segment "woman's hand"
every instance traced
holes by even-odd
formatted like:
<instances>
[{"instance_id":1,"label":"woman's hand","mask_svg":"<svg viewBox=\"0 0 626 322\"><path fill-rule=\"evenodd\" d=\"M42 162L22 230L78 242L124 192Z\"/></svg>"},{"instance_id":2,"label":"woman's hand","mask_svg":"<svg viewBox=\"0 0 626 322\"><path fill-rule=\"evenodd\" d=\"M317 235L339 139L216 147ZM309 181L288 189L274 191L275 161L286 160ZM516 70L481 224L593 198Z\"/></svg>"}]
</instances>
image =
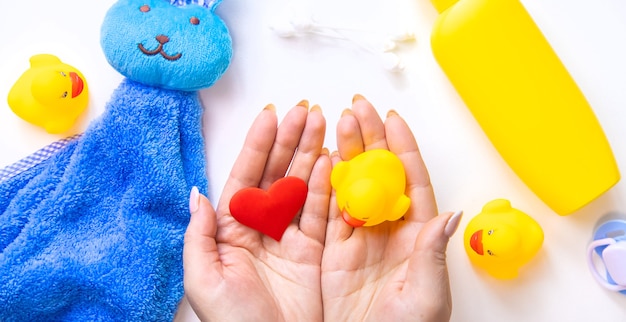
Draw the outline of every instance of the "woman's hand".
<instances>
[{"instance_id":1,"label":"woman's hand","mask_svg":"<svg viewBox=\"0 0 626 322\"><path fill-rule=\"evenodd\" d=\"M288 112L281 124L277 126L277 117L273 106L269 105L257 117L249 131L242 149L233 167L215 211L207 198L193 190L190 199L191 219L185 236L184 259L184 282L186 295L193 309L202 320L211 321L321 321L323 317L321 289L321 263L327 223L330 188L329 180L331 165L327 150L322 148L325 130L325 120L319 107L315 106L309 111L307 102L303 101ZM292 222L279 242L237 222L228 211L231 196L244 187L258 187L266 190L273 182L286 175L299 177L308 183L308 195L302 211Z\"/></svg>"},{"instance_id":2,"label":"woman's hand","mask_svg":"<svg viewBox=\"0 0 626 322\"><path fill-rule=\"evenodd\" d=\"M348 160L365 151L375 149L388 149L400 158L406 170L407 180L406 194L411 198L411 206L403 219L370 227L353 228L345 223L337 206L333 193L322 262L322 286L324 319L328 321L448 321L451 313L451 300L445 253L448 241L460 222L461 213L445 213L438 216L437 206L427 170L414 137L406 122L395 111L390 111L384 123L372 105L361 96L355 95L351 109L344 112L337 126L338 153L333 153L332 160L333 165L342 160Z\"/></svg>"}]
</instances>

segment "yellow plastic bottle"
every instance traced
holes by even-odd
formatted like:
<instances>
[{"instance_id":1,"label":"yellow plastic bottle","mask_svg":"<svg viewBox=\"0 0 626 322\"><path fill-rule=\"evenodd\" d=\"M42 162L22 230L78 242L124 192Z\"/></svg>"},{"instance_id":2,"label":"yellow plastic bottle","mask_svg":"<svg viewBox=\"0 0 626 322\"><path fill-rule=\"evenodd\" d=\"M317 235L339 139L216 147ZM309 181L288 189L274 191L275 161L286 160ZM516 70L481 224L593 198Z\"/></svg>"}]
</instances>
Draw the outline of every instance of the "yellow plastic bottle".
<instances>
[{"instance_id":1,"label":"yellow plastic bottle","mask_svg":"<svg viewBox=\"0 0 626 322\"><path fill-rule=\"evenodd\" d=\"M509 165L534 193L558 214L567 215L581 208L609 189L620 180L620 175L610 146L598 121L586 99L556 54L519 0L430 0L440 14L434 26L431 37L432 50L437 61L494 146Z\"/></svg>"}]
</instances>

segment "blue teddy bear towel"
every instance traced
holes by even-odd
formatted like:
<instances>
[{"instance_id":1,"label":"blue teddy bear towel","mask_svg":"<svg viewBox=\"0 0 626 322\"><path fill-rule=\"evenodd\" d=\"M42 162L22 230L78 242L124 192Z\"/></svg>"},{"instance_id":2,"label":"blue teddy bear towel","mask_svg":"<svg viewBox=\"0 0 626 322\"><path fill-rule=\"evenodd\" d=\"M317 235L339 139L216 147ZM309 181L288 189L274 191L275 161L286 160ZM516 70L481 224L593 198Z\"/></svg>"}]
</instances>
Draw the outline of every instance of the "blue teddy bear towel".
<instances>
[{"instance_id":1,"label":"blue teddy bear towel","mask_svg":"<svg viewBox=\"0 0 626 322\"><path fill-rule=\"evenodd\" d=\"M142 320L146 317L164 317L173 313L182 294L182 238L188 219L188 193L193 184L206 189L207 183L204 175L203 142L200 130L200 110L194 93L161 90L126 81L116 91L105 115L80 138L43 163L3 183L0 187L2 215L0 219L0 272L0 320L30 321L34 319L49 320Z\"/></svg>"},{"instance_id":2,"label":"blue teddy bear towel","mask_svg":"<svg viewBox=\"0 0 626 322\"><path fill-rule=\"evenodd\" d=\"M171 321L183 293L182 258L183 236L189 219L188 198L191 186L197 186L205 193L208 186L205 171L204 144L201 128L202 109L196 90L213 84L225 71L231 59L231 41L226 27L210 8L191 3L174 6L163 0L119 0L109 11L102 28L102 46L109 63L127 77L113 93L102 116L91 124L84 134L41 163L0 183L0 321Z\"/></svg>"}]
</instances>

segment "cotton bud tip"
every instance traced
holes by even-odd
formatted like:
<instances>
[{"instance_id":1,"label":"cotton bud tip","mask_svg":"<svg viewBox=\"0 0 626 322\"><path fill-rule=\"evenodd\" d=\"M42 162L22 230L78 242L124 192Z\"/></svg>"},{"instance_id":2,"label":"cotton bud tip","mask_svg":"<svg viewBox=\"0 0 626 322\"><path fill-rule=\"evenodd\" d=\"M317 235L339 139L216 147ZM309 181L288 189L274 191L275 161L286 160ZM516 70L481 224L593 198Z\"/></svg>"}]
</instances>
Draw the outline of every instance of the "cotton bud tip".
<instances>
[{"instance_id":1,"label":"cotton bud tip","mask_svg":"<svg viewBox=\"0 0 626 322\"><path fill-rule=\"evenodd\" d=\"M405 30L407 31L398 32L390 35L390 38L395 41L404 42L413 41L417 38L415 38L415 34L411 31Z\"/></svg>"},{"instance_id":2,"label":"cotton bud tip","mask_svg":"<svg viewBox=\"0 0 626 322\"><path fill-rule=\"evenodd\" d=\"M393 72L399 72L403 71L405 67L400 58L398 55L391 53L385 53L382 55L383 67L387 70Z\"/></svg>"},{"instance_id":3,"label":"cotton bud tip","mask_svg":"<svg viewBox=\"0 0 626 322\"><path fill-rule=\"evenodd\" d=\"M313 20L309 17L299 15L295 15L290 21L291 24L296 31L304 33L309 32L315 29L315 26Z\"/></svg>"},{"instance_id":4,"label":"cotton bud tip","mask_svg":"<svg viewBox=\"0 0 626 322\"><path fill-rule=\"evenodd\" d=\"M391 40L386 40L388 41L385 41L382 48L383 52L387 52L395 50L397 47L397 46L396 42Z\"/></svg>"},{"instance_id":5,"label":"cotton bud tip","mask_svg":"<svg viewBox=\"0 0 626 322\"><path fill-rule=\"evenodd\" d=\"M271 25L270 28L275 33L279 36L285 38L295 37L298 32L294 27L293 25L287 22L278 22Z\"/></svg>"}]
</instances>

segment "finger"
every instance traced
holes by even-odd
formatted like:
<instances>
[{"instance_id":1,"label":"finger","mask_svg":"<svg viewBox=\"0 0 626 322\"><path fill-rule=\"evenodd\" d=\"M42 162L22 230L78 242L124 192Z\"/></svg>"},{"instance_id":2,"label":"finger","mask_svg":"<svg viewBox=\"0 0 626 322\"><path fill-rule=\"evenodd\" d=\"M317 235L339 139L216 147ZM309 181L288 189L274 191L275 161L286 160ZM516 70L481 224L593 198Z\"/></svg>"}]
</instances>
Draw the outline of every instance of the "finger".
<instances>
[{"instance_id":1,"label":"finger","mask_svg":"<svg viewBox=\"0 0 626 322\"><path fill-rule=\"evenodd\" d=\"M297 151L293 159L289 173L290 176L296 176L308 182L312 174L312 170L318 159L321 152L324 141L326 126L326 121L319 106L315 105L311 109L306 119L306 123L298 144L297 147Z\"/></svg>"},{"instance_id":2,"label":"finger","mask_svg":"<svg viewBox=\"0 0 626 322\"><path fill-rule=\"evenodd\" d=\"M359 122L351 109L345 109L342 114L337 124L336 130L337 140L338 152L342 160L349 160L353 158L364 151L364 145L360 127Z\"/></svg>"},{"instance_id":3,"label":"finger","mask_svg":"<svg viewBox=\"0 0 626 322\"><path fill-rule=\"evenodd\" d=\"M366 151L374 149L386 149L388 148L385 135L385 130L383 122L375 109L370 102L366 100L363 96L356 94L353 99L352 110L359 123L361 131L361 135L363 139L364 147Z\"/></svg>"},{"instance_id":4,"label":"finger","mask_svg":"<svg viewBox=\"0 0 626 322\"><path fill-rule=\"evenodd\" d=\"M259 187L263 189L268 189L270 185L280 178L284 177L291 163L303 133L308 115L308 102L304 99L291 109L286 115L278 127L274 143L271 148Z\"/></svg>"},{"instance_id":5,"label":"finger","mask_svg":"<svg viewBox=\"0 0 626 322\"><path fill-rule=\"evenodd\" d=\"M352 235L354 228L347 224L342 217L336 201L336 193L334 189L331 192L331 196L329 208L328 222L326 230L326 245L347 240ZM331 163L333 167L342 160L341 159L338 152L333 152L331 155Z\"/></svg>"},{"instance_id":6,"label":"finger","mask_svg":"<svg viewBox=\"0 0 626 322\"><path fill-rule=\"evenodd\" d=\"M312 170L310 179L308 183L309 189L306 201L299 222L299 228L305 235L317 241L323 245L325 238L329 212L329 208L331 189L330 182L331 162L327 150L325 149L318 158Z\"/></svg>"},{"instance_id":7,"label":"finger","mask_svg":"<svg viewBox=\"0 0 626 322\"><path fill-rule=\"evenodd\" d=\"M414 249L409 260L406 283L406 290L416 296L427 294L427 298L438 299L447 299L447 306L439 306L447 310L448 314L451 306L451 299L448 274L446 263L446 249L450 238L454 233L458 227L462 216L462 212L451 213L449 212L438 216L426 223L419 233L415 243ZM426 298L423 296L419 298Z\"/></svg>"},{"instance_id":8,"label":"finger","mask_svg":"<svg viewBox=\"0 0 626 322\"><path fill-rule=\"evenodd\" d=\"M195 186L190 193L190 208L191 218L184 236L183 263L185 273L184 276L184 286L186 291L195 292L197 287L211 287L216 284L220 279L222 268L215 239L217 230L216 219L216 214L209 200L204 196L200 194Z\"/></svg>"},{"instance_id":9,"label":"finger","mask_svg":"<svg viewBox=\"0 0 626 322\"><path fill-rule=\"evenodd\" d=\"M246 187L254 187L258 186L261 180L265 166L277 132L277 118L274 106L270 104L264 108L254 121L248 132L242 148L233 166L229 177L226 183L218 205L218 217L228 212L228 204L232 196L238 191Z\"/></svg>"},{"instance_id":10,"label":"finger","mask_svg":"<svg viewBox=\"0 0 626 322\"><path fill-rule=\"evenodd\" d=\"M387 141L390 151L397 155L401 160L405 168L407 180L407 193L412 200L409 212L412 216L407 216L406 220L418 222L426 222L437 215L437 207L433 189L427 169L419 150L416 140L407 123L393 110L388 113L384 124Z\"/></svg>"}]
</instances>

